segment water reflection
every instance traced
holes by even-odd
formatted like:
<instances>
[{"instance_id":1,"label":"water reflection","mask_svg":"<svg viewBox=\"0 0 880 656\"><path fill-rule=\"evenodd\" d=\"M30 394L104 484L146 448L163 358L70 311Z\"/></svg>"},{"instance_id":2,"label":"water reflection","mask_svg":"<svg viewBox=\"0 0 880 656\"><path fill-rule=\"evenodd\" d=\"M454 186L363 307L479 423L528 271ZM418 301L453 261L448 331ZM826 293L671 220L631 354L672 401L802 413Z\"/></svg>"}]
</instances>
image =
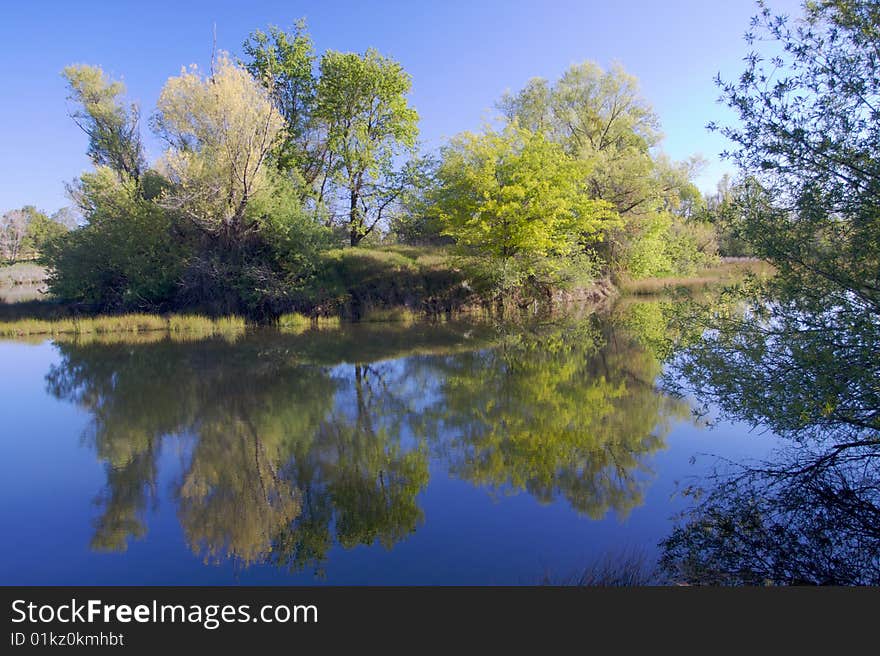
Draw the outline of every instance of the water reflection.
<instances>
[{"instance_id":1,"label":"water reflection","mask_svg":"<svg viewBox=\"0 0 880 656\"><path fill-rule=\"evenodd\" d=\"M663 444L671 419L687 417L687 406L654 388L661 361L645 335L634 329L627 313L569 323L513 329L481 325L352 326L341 331L311 331L297 336L262 330L234 342L59 343L61 360L46 376L49 392L84 408L92 418L84 441L106 465L106 485L98 494L92 548L123 551L132 539L144 538L156 499L161 447L170 438L187 445L172 496L186 542L205 562L270 563L295 571L310 569L320 573L333 546L379 545L388 549L416 531L425 520L419 498L435 468L498 493L526 492L544 503L560 499L584 515L598 519L610 511L623 515L640 504L651 474L647 461Z\"/></svg>"},{"instance_id":2,"label":"water reflection","mask_svg":"<svg viewBox=\"0 0 880 656\"><path fill-rule=\"evenodd\" d=\"M689 391L725 417L740 420L780 436L785 441L771 460L721 467L716 474L688 489L696 502L664 543L662 565L671 579L695 583L880 585L880 362L880 317L853 295L828 296L777 287L775 296L748 299L748 311L716 312L705 325L713 329L676 355L675 370L681 376L674 384Z\"/></svg>"}]
</instances>

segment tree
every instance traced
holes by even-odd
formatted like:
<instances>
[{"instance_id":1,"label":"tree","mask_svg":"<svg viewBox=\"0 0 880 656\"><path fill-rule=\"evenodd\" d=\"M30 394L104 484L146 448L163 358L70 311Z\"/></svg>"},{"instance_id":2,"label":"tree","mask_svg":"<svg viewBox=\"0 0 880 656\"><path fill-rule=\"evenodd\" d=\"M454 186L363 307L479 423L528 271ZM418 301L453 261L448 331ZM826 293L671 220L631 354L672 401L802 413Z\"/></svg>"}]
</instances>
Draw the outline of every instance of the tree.
<instances>
[{"instance_id":1,"label":"tree","mask_svg":"<svg viewBox=\"0 0 880 656\"><path fill-rule=\"evenodd\" d=\"M55 220L55 215L52 219L32 205L28 205L6 213L0 219L0 258L13 262L22 257L32 258L41 253L48 242L69 230L69 227Z\"/></svg>"},{"instance_id":2,"label":"tree","mask_svg":"<svg viewBox=\"0 0 880 656\"><path fill-rule=\"evenodd\" d=\"M280 136L284 121L265 90L241 67L232 62L224 52L214 62L211 76L203 77L195 66L168 80L159 97L154 125L170 146L159 166L171 184L161 199L166 207L179 211L209 235L220 238L229 248L235 246L258 226L247 220L247 207L252 198L269 187L268 159Z\"/></svg>"},{"instance_id":3,"label":"tree","mask_svg":"<svg viewBox=\"0 0 880 656\"><path fill-rule=\"evenodd\" d=\"M385 209L395 201L403 191L405 182L395 170L395 160L414 148L418 132L418 114L409 104L406 97L411 87L411 80L400 64L369 49L364 55L328 51L321 57L315 116L323 125L332 159L331 178L342 204L350 243L354 247L379 226Z\"/></svg>"},{"instance_id":4,"label":"tree","mask_svg":"<svg viewBox=\"0 0 880 656\"><path fill-rule=\"evenodd\" d=\"M61 208L51 215L52 220L60 224L69 230L72 230L78 227L80 222L77 213L73 207L67 206Z\"/></svg>"},{"instance_id":5,"label":"tree","mask_svg":"<svg viewBox=\"0 0 880 656\"><path fill-rule=\"evenodd\" d=\"M679 383L727 417L771 430L792 446L776 451L774 462L749 465L718 473L708 490L700 490L684 521L664 542L663 567L675 577L698 583L876 584L880 578L878 471L880 420L877 353L880 348L880 131L877 112L880 105L880 5L869 0L821 0L806 3L800 21L774 15L762 4L746 40L751 45L769 40L772 57L752 52L738 81L718 81L727 102L741 117L738 126L713 126L734 142L729 156L740 166L742 179L724 210L737 236L742 236L758 255L773 262L778 272L769 282L749 281L732 300L749 311L713 312L711 322L695 321L701 338L678 354L673 371Z\"/></svg>"},{"instance_id":6,"label":"tree","mask_svg":"<svg viewBox=\"0 0 880 656\"><path fill-rule=\"evenodd\" d=\"M42 253L48 243L52 240L67 232L70 228L56 220L57 213L51 218L44 213L39 211L34 206L26 206L23 210L29 213L26 235L23 246L24 250L33 255Z\"/></svg>"},{"instance_id":7,"label":"tree","mask_svg":"<svg viewBox=\"0 0 880 656\"><path fill-rule=\"evenodd\" d=\"M28 225L28 213L23 209L8 211L0 217L0 256L9 262L14 263L19 257L26 238Z\"/></svg>"},{"instance_id":8,"label":"tree","mask_svg":"<svg viewBox=\"0 0 880 656\"><path fill-rule=\"evenodd\" d=\"M275 26L270 26L267 33L260 30L253 32L242 47L249 60L245 66L253 77L266 88L275 106L285 121L285 131L278 144L276 161L281 170L301 174L308 186L314 184L319 175L327 170L326 161L327 156L326 141L318 136L313 114L316 102L317 81L314 70L316 57L312 40L306 31L305 21L301 20L296 23L292 33L287 33Z\"/></svg>"},{"instance_id":9,"label":"tree","mask_svg":"<svg viewBox=\"0 0 880 656\"><path fill-rule=\"evenodd\" d=\"M489 131L482 135L463 133L442 150L442 161L437 171L438 187L434 199L446 234L453 237L460 246L497 260L507 266L514 257L526 258L570 255L580 245L600 241L616 218L611 206L604 201L591 199L584 186L591 167L587 162L566 155L562 147L539 134L510 124L501 132Z\"/></svg>"},{"instance_id":10,"label":"tree","mask_svg":"<svg viewBox=\"0 0 880 656\"><path fill-rule=\"evenodd\" d=\"M845 292L860 306L875 313L880 311L880 130L880 61L876 55L880 46L880 7L871 0L823 0L806 4L803 18L796 21L772 14L764 4L747 37L748 45L769 42L775 56L749 53L746 69L736 81L718 80L725 102L739 114L740 125L712 126L734 142L729 155L750 182L740 197L739 231L760 256L773 261L785 278L805 293L809 290L824 294Z\"/></svg>"},{"instance_id":11,"label":"tree","mask_svg":"<svg viewBox=\"0 0 880 656\"><path fill-rule=\"evenodd\" d=\"M655 275L676 268L668 254L663 252L665 242L676 239L671 229L685 220L661 215L665 212L677 211L693 197L695 191L690 181L700 163L696 159L676 164L655 152L660 143L659 119L639 89L638 81L617 64L605 71L591 61L571 66L560 79L552 83L540 78L533 79L519 92L506 94L497 105L509 122L516 121L523 128L543 134L548 140L561 146L567 156L591 163L585 188L590 197L610 202L622 220L594 250L614 269L637 269L641 275ZM651 257L645 258L645 246L652 243ZM646 261L658 265L649 270L644 268Z\"/></svg>"},{"instance_id":12,"label":"tree","mask_svg":"<svg viewBox=\"0 0 880 656\"><path fill-rule=\"evenodd\" d=\"M617 64L606 72L591 61L571 66L553 85L539 78L529 82L525 89L516 94L506 94L498 105L508 120L518 120L523 128L544 133L550 140L561 145L569 156L593 161L595 165L590 178L592 196L612 202L621 214L632 212L656 199L658 191L652 178L653 163L649 151L660 142L659 120L648 102L641 96L637 80Z\"/></svg>"},{"instance_id":13,"label":"tree","mask_svg":"<svg viewBox=\"0 0 880 656\"><path fill-rule=\"evenodd\" d=\"M137 105L133 104L127 106L120 101L125 91L124 85L107 77L100 67L85 65L71 65L61 71L69 86L68 99L78 106L70 115L76 123L89 137L88 155L96 166L108 166L119 174L128 176L137 181L146 166L138 124L139 114Z\"/></svg>"},{"instance_id":14,"label":"tree","mask_svg":"<svg viewBox=\"0 0 880 656\"><path fill-rule=\"evenodd\" d=\"M748 184L744 182L734 182L729 175L725 174L717 184L715 192L706 196L704 206L698 209L696 213L697 218L714 226L718 244L718 252L724 256L749 256L754 255L753 250L740 234L741 228L740 215L743 208L740 199L742 195L748 193Z\"/></svg>"}]
</instances>

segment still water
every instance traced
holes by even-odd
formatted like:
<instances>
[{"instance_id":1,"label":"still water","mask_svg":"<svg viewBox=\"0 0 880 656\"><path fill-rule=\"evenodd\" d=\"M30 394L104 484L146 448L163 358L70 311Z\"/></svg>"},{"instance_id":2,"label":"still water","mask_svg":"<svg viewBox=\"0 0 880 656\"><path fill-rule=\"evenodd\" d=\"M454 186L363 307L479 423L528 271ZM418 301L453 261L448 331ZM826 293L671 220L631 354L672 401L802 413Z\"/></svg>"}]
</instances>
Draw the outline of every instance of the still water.
<instances>
[{"instance_id":1,"label":"still water","mask_svg":"<svg viewBox=\"0 0 880 656\"><path fill-rule=\"evenodd\" d=\"M612 312L554 324L515 328L453 322L436 324L364 324L292 334L265 329L231 340L173 341L162 335L112 341L0 341L0 498L5 540L0 541L0 584L533 584L566 579L597 560L623 552L638 552L651 562L685 501L675 492L722 458L760 457L770 448L768 435L753 435L742 425L718 422L709 428L693 414L690 400L667 395L658 383L664 357L655 302L623 302Z\"/></svg>"}]
</instances>

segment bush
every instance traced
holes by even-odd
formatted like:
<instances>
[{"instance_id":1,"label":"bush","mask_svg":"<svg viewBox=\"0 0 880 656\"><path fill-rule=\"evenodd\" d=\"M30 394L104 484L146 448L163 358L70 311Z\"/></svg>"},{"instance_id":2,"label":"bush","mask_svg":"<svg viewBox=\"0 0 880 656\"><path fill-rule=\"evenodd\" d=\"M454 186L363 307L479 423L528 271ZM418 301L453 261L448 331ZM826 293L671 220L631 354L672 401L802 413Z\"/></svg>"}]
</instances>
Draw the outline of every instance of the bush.
<instances>
[{"instance_id":1,"label":"bush","mask_svg":"<svg viewBox=\"0 0 880 656\"><path fill-rule=\"evenodd\" d=\"M88 221L87 225L49 239L45 245L42 260L50 269L48 283L50 292L61 299L82 302L102 310L154 310L169 306L175 295L181 270L186 258L186 246L172 236L172 218L159 206L142 198L135 183L130 180L121 180L108 168L100 167L93 173L84 174L74 192L83 208Z\"/></svg>"}]
</instances>

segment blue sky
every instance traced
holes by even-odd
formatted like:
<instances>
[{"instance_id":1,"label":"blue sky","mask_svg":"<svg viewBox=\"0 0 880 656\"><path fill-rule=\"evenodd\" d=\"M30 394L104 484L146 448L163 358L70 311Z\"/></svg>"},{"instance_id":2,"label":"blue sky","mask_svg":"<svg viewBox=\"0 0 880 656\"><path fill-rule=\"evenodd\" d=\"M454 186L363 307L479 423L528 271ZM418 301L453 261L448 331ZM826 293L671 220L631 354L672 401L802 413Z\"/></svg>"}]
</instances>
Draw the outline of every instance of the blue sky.
<instances>
[{"instance_id":1,"label":"blue sky","mask_svg":"<svg viewBox=\"0 0 880 656\"><path fill-rule=\"evenodd\" d=\"M726 146L723 138L704 129L709 120L732 121L732 114L718 103L713 78L716 73L732 77L739 72L748 49L742 38L755 7L753 0L625 0L607 1L579 0L452 0L427 2L311 1L202 2L153 0L147 2L70 0L17 2L5 0L0 13L0 78L3 90L0 115L0 212L29 203L51 212L68 204L63 185L91 166L85 156L86 138L67 116L66 93L60 70L69 63L97 64L126 83L129 97L141 104L144 130L164 81L190 62L205 66L210 59L213 24L217 30L218 47L236 54L250 31L273 24L289 28L298 17L306 17L318 50L362 51L371 46L400 61L413 78L411 99L421 116L421 135L426 149L437 148L448 137L465 129L477 129L494 115L493 105L505 90L519 88L531 77L557 78L570 64L592 59L604 67L615 60L640 79L644 93L659 114L666 137L663 149L676 160L700 153L710 162L697 183L708 191L729 167L717 155ZM772 9L799 15L799 0L768 0ZM159 156L159 142L147 138L150 159Z\"/></svg>"}]
</instances>

